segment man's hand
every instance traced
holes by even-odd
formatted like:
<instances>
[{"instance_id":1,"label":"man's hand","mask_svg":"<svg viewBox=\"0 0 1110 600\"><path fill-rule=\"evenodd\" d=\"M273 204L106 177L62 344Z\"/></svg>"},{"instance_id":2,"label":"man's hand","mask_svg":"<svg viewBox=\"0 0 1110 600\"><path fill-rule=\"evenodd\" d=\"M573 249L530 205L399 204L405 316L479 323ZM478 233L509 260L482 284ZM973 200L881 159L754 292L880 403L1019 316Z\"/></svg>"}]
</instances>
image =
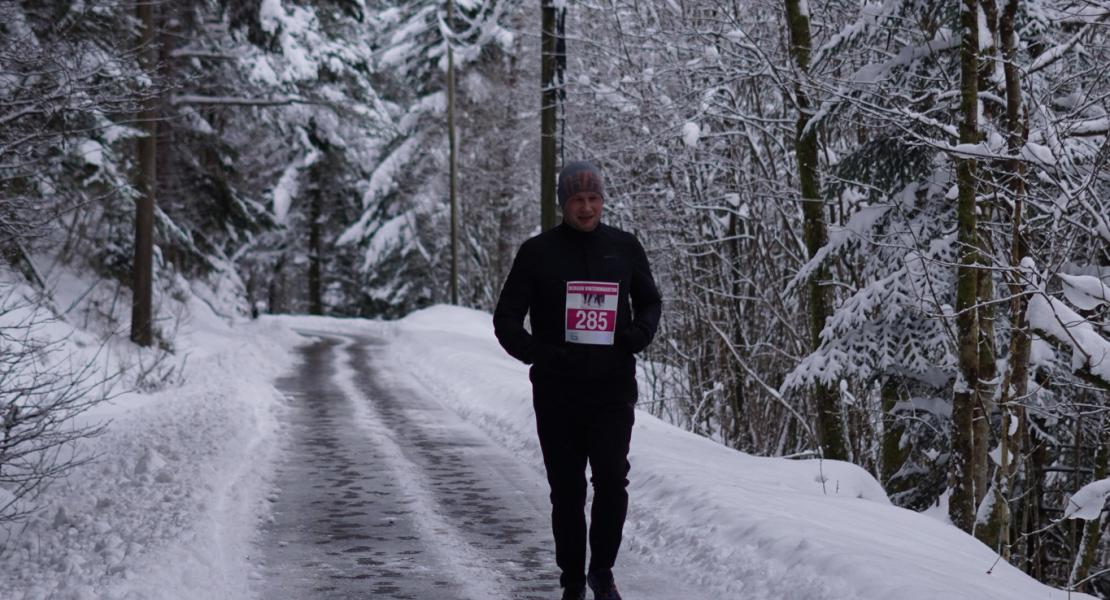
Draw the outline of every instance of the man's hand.
<instances>
[{"instance_id":1,"label":"man's hand","mask_svg":"<svg viewBox=\"0 0 1110 600\"><path fill-rule=\"evenodd\" d=\"M556 370L563 370L567 365L567 352L565 348L559 346L541 342L536 342L533 351L533 360L535 364L547 369Z\"/></svg>"},{"instance_id":2,"label":"man's hand","mask_svg":"<svg viewBox=\"0 0 1110 600\"><path fill-rule=\"evenodd\" d=\"M630 325L617 332L615 340L616 346L621 349L633 354L641 351L646 347L648 342L647 337L642 330L637 327Z\"/></svg>"}]
</instances>

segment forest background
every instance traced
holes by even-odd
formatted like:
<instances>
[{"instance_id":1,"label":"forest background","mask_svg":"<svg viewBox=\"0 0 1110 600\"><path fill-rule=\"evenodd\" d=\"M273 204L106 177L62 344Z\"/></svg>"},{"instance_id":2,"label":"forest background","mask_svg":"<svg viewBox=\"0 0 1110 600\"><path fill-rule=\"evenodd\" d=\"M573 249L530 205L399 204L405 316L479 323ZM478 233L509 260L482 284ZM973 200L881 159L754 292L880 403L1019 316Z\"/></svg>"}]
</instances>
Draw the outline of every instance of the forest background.
<instances>
[{"instance_id":1,"label":"forest background","mask_svg":"<svg viewBox=\"0 0 1110 600\"><path fill-rule=\"evenodd\" d=\"M51 348L34 343L26 303L38 318L101 322L104 338L124 335L155 351L126 381L141 388L173 385L173 299L203 289L213 305L237 311L393 318L442 301L491 311L518 244L541 230L541 196L551 205L551 176L563 161L591 159L607 177L606 219L643 239L665 296L666 314L657 340L644 355L643 409L728 446L757 455L846 459L872 471L898 506L939 512L1041 581L1110 597L1108 511L1075 511L1073 492L1110 489L1110 171L1110 4L1103 0L827 0L603 0L573 3L525 0L193 0L141 2L114 0L0 0L0 263L8 274L0 291L1 389L0 512L56 471L34 457L74 438L50 428L91 404L88 364L64 373L37 368ZM51 300L50 272L61 268L98 281L81 315ZM135 305L134 325L114 321L118 305ZM39 291L33 298L14 295L14 280ZM548 148L541 143L541 104L547 111Z\"/></svg>"}]
</instances>

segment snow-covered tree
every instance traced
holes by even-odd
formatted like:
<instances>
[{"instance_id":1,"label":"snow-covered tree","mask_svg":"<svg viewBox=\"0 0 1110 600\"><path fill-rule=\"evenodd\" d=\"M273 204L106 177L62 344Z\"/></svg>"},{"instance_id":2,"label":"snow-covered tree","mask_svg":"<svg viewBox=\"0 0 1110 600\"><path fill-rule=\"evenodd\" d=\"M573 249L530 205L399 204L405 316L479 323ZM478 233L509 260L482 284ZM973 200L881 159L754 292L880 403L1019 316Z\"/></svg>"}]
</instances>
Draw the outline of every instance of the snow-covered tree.
<instances>
[{"instance_id":1,"label":"snow-covered tree","mask_svg":"<svg viewBox=\"0 0 1110 600\"><path fill-rule=\"evenodd\" d=\"M452 44L458 73L460 113L468 116L470 107L511 107L512 95L493 95L500 73L518 68L506 54L517 49L517 38L507 26L513 5L503 0L457 2L453 22L447 22L445 2L423 0L418 2L386 3L370 20L375 57L371 67L388 106L388 123L383 130L381 152L362 195L361 216L340 235L338 244L356 246L363 257L358 271L365 277L363 293L367 314L394 316L449 297L448 192L448 137L446 131L446 44ZM473 146L484 134L505 136L510 130L485 131L489 124L480 124L471 140L467 116L462 117L464 129L458 137L461 156L459 189L462 214L487 216L498 211L483 208L494 199L474 196L482 190L473 184L482 178L468 157L485 162L492 146ZM485 251L464 222L463 251L470 262ZM476 301L489 307L492 287L487 283ZM511 182L518 162L504 164L503 178ZM463 267L463 287L472 281L470 268ZM496 143L510 143L504 136Z\"/></svg>"}]
</instances>

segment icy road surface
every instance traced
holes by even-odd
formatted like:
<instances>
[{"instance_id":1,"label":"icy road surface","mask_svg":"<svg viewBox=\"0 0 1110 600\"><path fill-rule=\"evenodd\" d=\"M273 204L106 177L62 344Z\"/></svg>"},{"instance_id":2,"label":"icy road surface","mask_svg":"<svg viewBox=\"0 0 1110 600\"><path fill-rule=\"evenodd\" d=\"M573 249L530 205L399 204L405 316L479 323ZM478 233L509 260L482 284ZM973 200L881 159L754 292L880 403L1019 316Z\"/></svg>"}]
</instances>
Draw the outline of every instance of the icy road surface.
<instances>
[{"instance_id":1,"label":"icy road surface","mask_svg":"<svg viewBox=\"0 0 1110 600\"><path fill-rule=\"evenodd\" d=\"M301 348L302 362L297 371L277 382L292 404L283 436L286 445L277 463L272 521L263 528L259 549L264 564L258 585L261 598L349 598L450 600L553 599L560 597L549 524L548 486L542 477L433 398L400 385L390 374L374 367L384 346L376 339L305 333L316 340ZM697 590L681 584L681 577L644 564L625 551L615 569L619 586L628 599L698 598Z\"/></svg>"}]
</instances>

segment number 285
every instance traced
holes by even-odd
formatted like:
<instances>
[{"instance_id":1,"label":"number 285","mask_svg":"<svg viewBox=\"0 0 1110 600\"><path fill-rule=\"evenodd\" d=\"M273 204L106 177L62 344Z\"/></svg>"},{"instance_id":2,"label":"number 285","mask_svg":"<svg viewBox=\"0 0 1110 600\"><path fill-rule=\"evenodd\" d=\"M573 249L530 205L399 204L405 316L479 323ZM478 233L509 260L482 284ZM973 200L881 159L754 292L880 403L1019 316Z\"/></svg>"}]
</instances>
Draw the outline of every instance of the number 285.
<instances>
[{"instance_id":1,"label":"number 285","mask_svg":"<svg viewBox=\"0 0 1110 600\"><path fill-rule=\"evenodd\" d=\"M574 329L599 330L605 331L609 329L609 318L606 312L590 310L575 310L575 316L576 320Z\"/></svg>"}]
</instances>

